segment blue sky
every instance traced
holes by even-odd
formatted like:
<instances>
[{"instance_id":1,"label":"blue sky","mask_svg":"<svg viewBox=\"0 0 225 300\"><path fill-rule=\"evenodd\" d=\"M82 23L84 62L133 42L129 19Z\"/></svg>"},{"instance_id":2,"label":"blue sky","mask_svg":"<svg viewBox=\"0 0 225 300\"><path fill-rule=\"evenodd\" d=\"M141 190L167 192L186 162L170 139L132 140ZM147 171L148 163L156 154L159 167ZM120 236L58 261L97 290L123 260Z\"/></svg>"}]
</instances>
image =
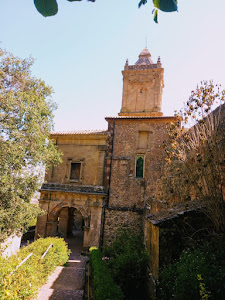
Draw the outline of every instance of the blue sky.
<instances>
[{"instance_id":1,"label":"blue sky","mask_svg":"<svg viewBox=\"0 0 225 300\"><path fill-rule=\"evenodd\" d=\"M115 116L120 111L122 99L122 72L127 57L130 64L135 64L139 54L145 47L147 37L149 50L154 62L160 56L164 70L165 87L163 94L163 109L164 115L173 115L174 110L179 109L199 82L211 79L225 87L225 0L178 0L179 13L159 13L159 24L154 23L151 12L153 7L151 1L140 9L137 8L138 0L97 0L93 3L84 0L80 2L69 2L65 0L58 0L59 8L58 14L53 17L44 18L36 11L32 0L0 0L0 35L1 47L23 58L31 55L36 59L33 69L33 74L43 79L54 88L53 100L59 105L55 115L55 130L103 129L107 127L105 116Z\"/></svg>"}]
</instances>

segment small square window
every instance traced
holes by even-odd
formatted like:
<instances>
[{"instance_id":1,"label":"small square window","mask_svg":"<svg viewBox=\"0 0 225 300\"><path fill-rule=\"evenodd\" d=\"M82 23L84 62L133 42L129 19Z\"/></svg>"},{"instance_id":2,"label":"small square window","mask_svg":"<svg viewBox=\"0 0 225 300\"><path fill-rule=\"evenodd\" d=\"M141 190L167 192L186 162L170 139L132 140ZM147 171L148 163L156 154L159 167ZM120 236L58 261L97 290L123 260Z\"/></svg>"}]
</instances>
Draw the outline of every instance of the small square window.
<instances>
[{"instance_id":1,"label":"small square window","mask_svg":"<svg viewBox=\"0 0 225 300\"><path fill-rule=\"evenodd\" d=\"M70 180L72 180L79 181L80 179L81 163L71 163L70 176Z\"/></svg>"},{"instance_id":2,"label":"small square window","mask_svg":"<svg viewBox=\"0 0 225 300\"><path fill-rule=\"evenodd\" d=\"M143 178L144 176L144 155L137 155L136 158L136 178Z\"/></svg>"}]
</instances>

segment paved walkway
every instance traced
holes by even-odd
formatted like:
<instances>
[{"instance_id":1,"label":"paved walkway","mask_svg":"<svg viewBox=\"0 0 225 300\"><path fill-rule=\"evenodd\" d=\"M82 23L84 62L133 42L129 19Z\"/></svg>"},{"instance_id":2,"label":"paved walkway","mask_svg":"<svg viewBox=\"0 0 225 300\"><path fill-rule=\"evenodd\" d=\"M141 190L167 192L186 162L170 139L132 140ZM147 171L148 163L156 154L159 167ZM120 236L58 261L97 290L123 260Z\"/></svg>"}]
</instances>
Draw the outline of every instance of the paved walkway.
<instances>
[{"instance_id":1,"label":"paved walkway","mask_svg":"<svg viewBox=\"0 0 225 300\"><path fill-rule=\"evenodd\" d=\"M83 233L79 231L74 232L74 237L65 239L67 243L72 252L66 265L62 267L57 267L54 273L50 275L47 283L41 288L37 297L38 300L59 300L63 299L70 300L83 300L84 288L85 280L85 270L86 258L80 255L82 251Z\"/></svg>"}]
</instances>

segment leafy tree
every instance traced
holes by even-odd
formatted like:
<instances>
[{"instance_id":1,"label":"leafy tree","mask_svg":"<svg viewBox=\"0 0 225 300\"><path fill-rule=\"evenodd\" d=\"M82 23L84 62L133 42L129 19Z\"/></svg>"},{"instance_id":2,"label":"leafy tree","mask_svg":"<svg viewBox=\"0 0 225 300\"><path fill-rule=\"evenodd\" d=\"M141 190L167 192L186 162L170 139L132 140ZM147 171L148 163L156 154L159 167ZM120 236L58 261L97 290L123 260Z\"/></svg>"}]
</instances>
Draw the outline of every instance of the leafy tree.
<instances>
[{"instance_id":1,"label":"leafy tree","mask_svg":"<svg viewBox=\"0 0 225 300\"><path fill-rule=\"evenodd\" d=\"M57 150L52 141L48 140L49 133L52 128L53 120L53 111L56 107L50 99L52 91L42 80L32 77L30 69L33 63L33 59L20 59L7 52L0 49L0 216L0 241L11 234L25 229L31 219L35 217L40 212L38 208L30 203L31 198L40 185L41 174L44 166L47 168L60 161L60 155Z\"/></svg>"},{"instance_id":2,"label":"leafy tree","mask_svg":"<svg viewBox=\"0 0 225 300\"><path fill-rule=\"evenodd\" d=\"M179 202L194 200L201 202L202 209L211 220L216 228L217 232L224 233L225 227L225 204L223 199L222 182L223 178L224 150L224 125L225 105L220 105L214 112L215 105L222 104L225 99L225 91L219 86L215 85L211 82L202 82L200 86L194 91L192 91L191 95L184 108L176 115L179 117L177 123L172 124L169 130L169 144L167 144L165 150L167 155L166 159L167 163L164 170L165 174L162 178L159 184L157 197L166 201L167 206L172 206Z\"/></svg>"},{"instance_id":3,"label":"leafy tree","mask_svg":"<svg viewBox=\"0 0 225 300\"><path fill-rule=\"evenodd\" d=\"M225 286L224 282L225 278L225 262L224 258L225 250L224 239L219 238L210 243L206 243L197 248L185 250L181 255L179 259L170 265L165 267L161 270L157 289L158 299L163 300L175 299L178 300L182 299L187 300L191 299L195 300L204 299L224 299L225 295Z\"/></svg>"},{"instance_id":4,"label":"leafy tree","mask_svg":"<svg viewBox=\"0 0 225 300\"><path fill-rule=\"evenodd\" d=\"M56 15L58 11L58 5L56 0L34 0L34 3L36 8L44 17ZM178 10L177 5L177 0L152 0L154 8L153 10L154 16L154 20L157 24L158 22L158 9L164 12L171 12L176 11ZM139 8L147 3L147 0L140 0L139 4L138 5ZM83 1L81 0L67 0L70 2L79 1ZM95 2L95 0L89 0L87 1Z\"/></svg>"}]
</instances>

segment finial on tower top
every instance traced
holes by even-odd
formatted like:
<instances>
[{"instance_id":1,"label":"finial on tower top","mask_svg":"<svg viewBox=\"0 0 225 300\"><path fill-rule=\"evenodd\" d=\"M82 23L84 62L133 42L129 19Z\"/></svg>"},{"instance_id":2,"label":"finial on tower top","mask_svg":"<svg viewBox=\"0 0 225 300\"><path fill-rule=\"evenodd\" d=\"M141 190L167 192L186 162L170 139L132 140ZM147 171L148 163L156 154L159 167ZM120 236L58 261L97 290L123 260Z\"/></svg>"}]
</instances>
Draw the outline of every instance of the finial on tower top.
<instances>
[{"instance_id":1,"label":"finial on tower top","mask_svg":"<svg viewBox=\"0 0 225 300\"><path fill-rule=\"evenodd\" d=\"M157 67L160 67L161 69L161 65L162 66L160 57L159 55L157 62Z\"/></svg>"},{"instance_id":2,"label":"finial on tower top","mask_svg":"<svg viewBox=\"0 0 225 300\"><path fill-rule=\"evenodd\" d=\"M128 64L128 59L126 59L125 68L126 71L128 68L129 62Z\"/></svg>"}]
</instances>

